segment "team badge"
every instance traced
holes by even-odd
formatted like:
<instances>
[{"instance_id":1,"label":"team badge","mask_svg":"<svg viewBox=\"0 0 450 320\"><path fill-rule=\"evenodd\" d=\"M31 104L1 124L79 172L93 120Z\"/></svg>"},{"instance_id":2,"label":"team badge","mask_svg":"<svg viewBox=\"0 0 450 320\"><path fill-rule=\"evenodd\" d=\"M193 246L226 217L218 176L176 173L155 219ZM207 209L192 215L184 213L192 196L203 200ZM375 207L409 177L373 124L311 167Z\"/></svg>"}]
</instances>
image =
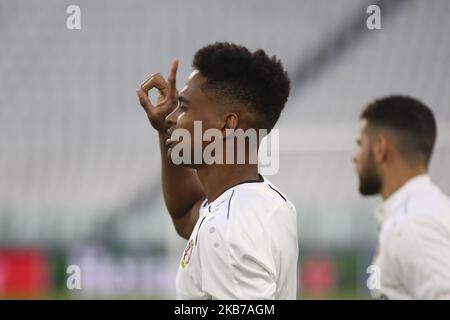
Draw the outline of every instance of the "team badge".
<instances>
[{"instance_id":1,"label":"team badge","mask_svg":"<svg viewBox=\"0 0 450 320\"><path fill-rule=\"evenodd\" d=\"M184 251L181 263L182 268L185 269L188 264L190 260L192 252L194 245L194 243L192 239L191 239L188 244Z\"/></svg>"}]
</instances>

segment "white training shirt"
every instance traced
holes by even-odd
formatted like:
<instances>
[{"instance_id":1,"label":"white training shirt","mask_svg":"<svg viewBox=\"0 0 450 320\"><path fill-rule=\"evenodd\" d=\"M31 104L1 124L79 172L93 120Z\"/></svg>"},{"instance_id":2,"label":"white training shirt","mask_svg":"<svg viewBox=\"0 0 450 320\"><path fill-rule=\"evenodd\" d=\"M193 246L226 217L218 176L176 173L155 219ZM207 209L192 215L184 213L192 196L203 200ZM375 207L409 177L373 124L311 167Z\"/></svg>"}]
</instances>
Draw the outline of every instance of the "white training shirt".
<instances>
[{"instance_id":1,"label":"white training shirt","mask_svg":"<svg viewBox=\"0 0 450 320\"><path fill-rule=\"evenodd\" d=\"M377 298L398 299L450 299L450 199L442 193L436 185L432 184L428 175L420 175L410 180L385 201L377 210L377 216L382 224L379 236L379 252L374 262L379 268L381 286L379 290L373 290L372 294Z\"/></svg>"},{"instance_id":2,"label":"white training shirt","mask_svg":"<svg viewBox=\"0 0 450 320\"><path fill-rule=\"evenodd\" d=\"M176 299L296 299L298 250L296 210L292 203L264 177L262 182L245 182L228 189L210 204L205 200L201 207L198 219L181 259L176 281Z\"/></svg>"}]
</instances>

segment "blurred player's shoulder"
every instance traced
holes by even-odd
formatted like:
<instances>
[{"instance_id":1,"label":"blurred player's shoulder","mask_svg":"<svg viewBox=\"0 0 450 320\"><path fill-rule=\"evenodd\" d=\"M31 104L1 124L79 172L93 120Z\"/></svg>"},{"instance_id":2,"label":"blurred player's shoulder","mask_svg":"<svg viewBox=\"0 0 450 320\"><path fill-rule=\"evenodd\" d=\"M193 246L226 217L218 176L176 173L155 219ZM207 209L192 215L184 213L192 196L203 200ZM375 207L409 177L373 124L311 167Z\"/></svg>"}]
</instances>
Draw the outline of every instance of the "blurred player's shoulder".
<instances>
[{"instance_id":1,"label":"blurred player's shoulder","mask_svg":"<svg viewBox=\"0 0 450 320\"><path fill-rule=\"evenodd\" d=\"M415 231L415 236L418 238L424 238L428 237L432 234L435 242L445 242L446 246L450 245L450 197L443 193L437 185L431 183L429 188L417 191L417 195L409 200L409 218L405 225L411 225L411 232Z\"/></svg>"},{"instance_id":2,"label":"blurred player's shoulder","mask_svg":"<svg viewBox=\"0 0 450 320\"><path fill-rule=\"evenodd\" d=\"M428 240L433 239L430 243L434 246L441 242L450 244L450 197L443 193L438 186L434 184L428 179L423 178L423 182L412 188L404 196L404 200L398 203L397 208L388 223L384 228L384 234L390 234L389 238L405 244L402 248L408 250L410 249L412 239L423 243ZM403 242L399 241L400 238L409 240Z\"/></svg>"},{"instance_id":3,"label":"blurred player's shoulder","mask_svg":"<svg viewBox=\"0 0 450 320\"><path fill-rule=\"evenodd\" d=\"M438 229L443 228L447 228L450 233L450 197L443 193L438 186L434 184L430 180L429 184L425 184L414 190L409 196L405 203L405 224L413 223L421 225L421 227L434 227Z\"/></svg>"},{"instance_id":4,"label":"blurred player's shoulder","mask_svg":"<svg viewBox=\"0 0 450 320\"><path fill-rule=\"evenodd\" d=\"M437 219L441 220L442 218L446 219L450 219L450 198L440 190L438 186L431 182L430 178L426 175L416 178L405 187L404 187L388 200L387 204L383 204L384 210L389 210L389 215L388 220L390 224L408 223L412 221L424 219L432 220Z\"/></svg>"},{"instance_id":5,"label":"blurred player's shoulder","mask_svg":"<svg viewBox=\"0 0 450 320\"><path fill-rule=\"evenodd\" d=\"M407 209L413 214L420 214L421 212L438 211L446 210L450 209L450 197L443 193L439 187L430 181L428 184L425 184L416 189L413 194L407 201L412 205Z\"/></svg>"}]
</instances>

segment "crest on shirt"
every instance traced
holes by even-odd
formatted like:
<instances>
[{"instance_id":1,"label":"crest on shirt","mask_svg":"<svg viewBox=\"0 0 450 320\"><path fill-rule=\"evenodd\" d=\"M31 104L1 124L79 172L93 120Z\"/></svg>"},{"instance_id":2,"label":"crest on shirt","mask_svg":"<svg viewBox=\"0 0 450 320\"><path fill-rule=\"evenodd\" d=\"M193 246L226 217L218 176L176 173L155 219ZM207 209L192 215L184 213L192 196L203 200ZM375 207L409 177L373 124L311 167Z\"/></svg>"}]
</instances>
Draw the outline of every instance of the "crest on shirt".
<instances>
[{"instance_id":1,"label":"crest on shirt","mask_svg":"<svg viewBox=\"0 0 450 320\"><path fill-rule=\"evenodd\" d=\"M181 265L183 269L187 266L190 260L194 244L193 240L191 239L188 243L184 251L182 258Z\"/></svg>"}]
</instances>

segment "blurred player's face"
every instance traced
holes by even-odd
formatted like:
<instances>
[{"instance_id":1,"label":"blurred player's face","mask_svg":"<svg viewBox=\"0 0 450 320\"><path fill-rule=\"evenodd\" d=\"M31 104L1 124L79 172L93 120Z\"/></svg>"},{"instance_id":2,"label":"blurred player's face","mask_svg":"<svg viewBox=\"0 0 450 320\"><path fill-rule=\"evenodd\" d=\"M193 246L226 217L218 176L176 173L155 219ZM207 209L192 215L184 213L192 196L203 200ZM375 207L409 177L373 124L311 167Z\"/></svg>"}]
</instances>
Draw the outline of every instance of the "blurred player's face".
<instances>
[{"instance_id":1,"label":"blurred player's face","mask_svg":"<svg viewBox=\"0 0 450 320\"><path fill-rule=\"evenodd\" d=\"M356 166L356 170L359 178L359 190L362 195L374 195L380 192L382 183L377 171L376 161L375 160L372 142L367 129L368 124L366 120L362 120L359 133L357 140L358 149L353 159Z\"/></svg>"},{"instance_id":2,"label":"blurred player's face","mask_svg":"<svg viewBox=\"0 0 450 320\"><path fill-rule=\"evenodd\" d=\"M191 159L190 163L185 165L192 167L196 167L194 156L195 151L202 153L205 147L208 143L202 140L203 134L207 129L214 128L221 130L222 122L221 123L222 116L221 109L215 106L215 102L203 92L201 87L205 83L206 79L202 74L195 70L190 75L184 88L179 93L179 102L175 110L167 116L166 120L170 126L169 133L176 129L185 129L190 132ZM202 128L200 139L194 136L194 121L201 121ZM169 146L169 154L177 142ZM202 141L198 147L193 140Z\"/></svg>"}]
</instances>

